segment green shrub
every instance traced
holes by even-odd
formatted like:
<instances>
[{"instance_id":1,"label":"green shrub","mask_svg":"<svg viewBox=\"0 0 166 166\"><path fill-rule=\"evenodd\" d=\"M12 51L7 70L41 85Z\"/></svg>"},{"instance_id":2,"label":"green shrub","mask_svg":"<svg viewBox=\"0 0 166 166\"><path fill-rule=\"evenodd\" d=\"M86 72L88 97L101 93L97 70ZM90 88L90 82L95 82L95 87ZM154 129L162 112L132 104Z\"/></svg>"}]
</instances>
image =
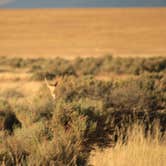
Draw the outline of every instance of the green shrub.
<instances>
[{"instance_id":1,"label":"green shrub","mask_svg":"<svg viewBox=\"0 0 166 166\"><path fill-rule=\"evenodd\" d=\"M72 77L64 77L64 79L59 83L57 88L55 90L56 99L58 100L58 99L62 98L67 101L79 100L81 98L95 98L93 99L101 98L109 92L112 85L112 83L103 82L95 80L91 77L79 77L79 78L71 76Z\"/></svg>"},{"instance_id":2,"label":"green shrub","mask_svg":"<svg viewBox=\"0 0 166 166\"><path fill-rule=\"evenodd\" d=\"M4 98L8 99L11 98L19 99L17 98L22 98L25 96L22 94L23 93L18 90L14 88L10 88L6 90L1 94Z\"/></svg>"},{"instance_id":3,"label":"green shrub","mask_svg":"<svg viewBox=\"0 0 166 166\"><path fill-rule=\"evenodd\" d=\"M5 111L5 110L10 111L11 109L11 107L9 103L6 99L2 98L0 98L0 110Z\"/></svg>"},{"instance_id":4,"label":"green shrub","mask_svg":"<svg viewBox=\"0 0 166 166\"><path fill-rule=\"evenodd\" d=\"M128 81L123 81L115 85L115 86L112 90L109 97L107 98L106 99L105 104L109 107L113 107L114 109L126 111L154 111L159 109L160 107L160 99L162 102L161 93L163 93L158 87L156 83L156 80L152 78L150 78L146 75L141 77L137 79L132 79Z\"/></svg>"},{"instance_id":5,"label":"green shrub","mask_svg":"<svg viewBox=\"0 0 166 166\"><path fill-rule=\"evenodd\" d=\"M33 102L31 106L32 111L34 115L33 119L36 123L36 121L46 120L50 120L52 117L53 112L55 108L55 104L52 99L52 95L51 97L45 86L43 85L40 89L38 93L38 97L37 95L33 100Z\"/></svg>"}]
</instances>

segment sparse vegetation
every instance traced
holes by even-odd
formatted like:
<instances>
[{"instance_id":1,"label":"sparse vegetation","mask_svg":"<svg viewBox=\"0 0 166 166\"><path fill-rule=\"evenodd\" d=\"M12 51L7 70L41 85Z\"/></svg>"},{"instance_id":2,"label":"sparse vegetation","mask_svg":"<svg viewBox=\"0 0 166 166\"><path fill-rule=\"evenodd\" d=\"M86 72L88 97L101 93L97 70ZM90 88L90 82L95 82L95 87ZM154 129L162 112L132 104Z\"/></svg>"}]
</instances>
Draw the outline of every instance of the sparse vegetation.
<instances>
[{"instance_id":1,"label":"sparse vegetation","mask_svg":"<svg viewBox=\"0 0 166 166\"><path fill-rule=\"evenodd\" d=\"M106 74L108 77L112 74L121 75L135 75L135 76L147 73L152 74L159 74L158 77L166 72L166 58L162 57L150 58L127 58L113 57L110 55L99 58L78 58L74 60L66 60L58 58L54 59L32 59L10 58L5 58L4 60L3 56L0 60L0 64L3 66L8 67L13 68L10 70L17 69L28 69L27 72L32 73L33 73L32 79L39 80L43 80L45 76L49 79L53 79L58 76L65 76L63 75L71 76L69 75L78 76L84 76L88 75L95 76ZM1 70L1 73L5 72L5 70Z\"/></svg>"},{"instance_id":2,"label":"sparse vegetation","mask_svg":"<svg viewBox=\"0 0 166 166\"><path fill-rule=\"evenodd\" d=\"M9 88L0 90L2 100L0 100L0 110L5 113L10 110L22 125L22 128L18 128L12 127L12 134L8 134L2 130L0 132L0 163L8 166L13 165L86 165L91 151L95 145L99 148L110 147L112 151L119 152L121 148L127 150L138 145L137 142L131 142L128 131L137 123L143 127L141 138L152 142L145 141L146 145L151 145L156 131L156 123L158 124L157 129L159 138L158 143L165 146L166 118L166 58L140 58L136 59L132 58L114 58L111 56L106 56L102 58L94 58L76 59L72 61L60 59L15 59L6 58L0 62L2 68L1 73L7 69L15 74L20 71L24 71L30 74L29 81L41 81L38 90L30 97L26 95L24 88L20 89ZM42 85L42 81L45 77L52 82L56 78L61 78L54 92L56 97L54 101L47 88L46 85ZM109 78L106 82L96 77L104 74ZM126 79L121 79L122 74L126 76ZM155 146L160 149L160 145ZM33 89L33 85L29 89ZM121 146L118 145L121 141Z\"/></svg>"},{"instance_id":3,"label":"sparse vegetation","mask_svg":"<svg viewBox=\"0 0 166 166\"><path fill-rule=\"evenodd\" d=\"M55 64L54 62L48 63L50 62L44 62L40 64L41 68L39 70L35 68L33 68L34 76L34 78L39 79L43 79L44 76L46 76L50 79L54 78L55 76L70 75L91 75L95 76L105 74L108 76L111 74L116 74L120 75L127 74L139 75L145 73L164 73L166 70L166 59L161 57L162 58L148 58L150 59L144 58L136 58L138 59L130 58L114 58L111 56L105 56L107 57L93 59L95 58L88 58L82 59L80 58L75 60L74 62L72 61L63 60L59 59L55 60Z\"/></svg>"}]
</instances>

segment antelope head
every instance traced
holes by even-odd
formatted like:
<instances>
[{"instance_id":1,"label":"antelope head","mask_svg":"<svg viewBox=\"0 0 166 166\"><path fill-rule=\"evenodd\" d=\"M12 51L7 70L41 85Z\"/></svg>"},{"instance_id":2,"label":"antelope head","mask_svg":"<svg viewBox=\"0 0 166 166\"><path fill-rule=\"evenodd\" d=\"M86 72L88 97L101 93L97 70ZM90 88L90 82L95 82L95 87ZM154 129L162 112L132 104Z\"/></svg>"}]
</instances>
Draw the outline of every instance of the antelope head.
<instances>
[{"instance_id":1,"label":"antelope head","mask_svg":"<svg viewBox=\"0 0 166 166\"><path fill-rule=\"evenodd\" d=\"M55 88L56 88L58 84L58 80L55 80L57 81L53 84L48 83L48 81L45 76L45 81L46 85L48 88L50 92L52 97L53 97L54 100L55 98L55 92L54 94Z\"/></svg>"}]
</instances>

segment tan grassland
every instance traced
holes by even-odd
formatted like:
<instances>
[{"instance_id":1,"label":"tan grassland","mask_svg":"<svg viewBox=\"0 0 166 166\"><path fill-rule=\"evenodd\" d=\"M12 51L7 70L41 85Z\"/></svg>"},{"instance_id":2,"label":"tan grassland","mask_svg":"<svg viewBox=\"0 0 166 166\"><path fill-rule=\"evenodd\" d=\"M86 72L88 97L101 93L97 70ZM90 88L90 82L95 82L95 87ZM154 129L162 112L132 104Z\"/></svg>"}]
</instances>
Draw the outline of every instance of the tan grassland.
<instances>
[{"instance_id":1,"label":"tan grassland","mask_svg":"<svg viewBox=\"0 0 166 166\"><path fill-rule=\"evenodd\" d=\"M120 142L117 144L115 148L108 148L101 151L101 149L97 149L91 153L91 155L89 161L90 165L97 166L164 166L166 162L166 142L160 143L157 138L158 138L158 134L156 134L154 139L150 138L149 136L146 140L140 126L135 125L133 131L128 134L129 136L129 141L127 145L125 145Z\"/></svg>"},{"instance_id":2,"label":"tan grassland","mask_svg":"<svg viewBox=\"0 0 166 166\"><path fill-rule=\"evenodd\" d=\"M72 59L79 57L99 57L108 54L113 54L113 56L132 57L138 56L139 57L166 56L166 8L134 8L116 9L107 8L103 9L41 9L19 10L0 10L0 58L2 56L28 58L53 58L58 57ZM164 166L166 163L166 142L159 142L156 135L156 139L149 138L145 139L141 129L136 126L134 131L129 133L129 142L125 145L120 142L113 148L107 148L102 151L96 148L90 155L89 160L89 164L95 166ZM46 102L40 98L40 91L45 90L49 92L44 81L37 81L32 79L32 74L27 68L15 68L8 65L6 66L0 66L0 98L5 98L13 107L28 106L29 110L35 111L37 104L42 107ZM24 145L24 137L29 136L31 132L37 133L40 127L40 123L32 124L32 117L31 112L19 111L16 110L18 117L23 123L23 129L16 131L16 136L12 136L9 141L13 145L19 145L19 138ZM36 137L34 137L35 143L29 146L29 141L25 146L36 155L36 147L40 145L39 150L42 156L46 156L51 144L46 141L41 143L36 142ZM111 79L124 80L138 76L130 74L119 74L110 73L110 75L105 73L94 76L97 79L107 81ZM39 103L34 104L33 101L36 96L40 99ZM39 158L34 158L35 162Z\"/></svg>"},{"instance_id":3,"label":"tan grassland","mask_svg":"<svg viewBox=\"0 0 166 166\"><path fill-rule=\"evenodd\" d=\"M104 9L42 9L20 10L0 10L0 56L19 56L28 58L45 57L53 57L74 58L80 56L94 56L92 57L100 56L107 54L126 56L166 56L166 49L165 45L166 41L166 20L165 22L166 14L166 8L130 8L121 9L119 8L115 9L108 8Z\"/></svg>"}]
</instances>

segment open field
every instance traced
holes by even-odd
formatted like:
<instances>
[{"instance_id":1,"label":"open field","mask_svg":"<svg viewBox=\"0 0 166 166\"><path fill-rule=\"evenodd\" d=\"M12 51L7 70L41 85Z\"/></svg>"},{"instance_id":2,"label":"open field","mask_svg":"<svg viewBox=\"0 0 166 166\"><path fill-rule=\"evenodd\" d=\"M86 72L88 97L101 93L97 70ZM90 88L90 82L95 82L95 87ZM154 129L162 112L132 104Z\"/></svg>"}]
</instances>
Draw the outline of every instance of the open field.
<instances>
[{"instance_id":1,"label":"open field","mask_svg":"<svg viewBox=\"0 0 166 166\"><path fill-rule=\"evenodd\" d=\"M53 57L74 58L79 56L83 57L90 56L98 57L107 54L126 56L166 56L166 49L165 45L166 41L166 20L165 22L166 14L166 8L147 8L119 9L121 8L113 9L109 8L107 9L48 9L18 10L0 10L0 56L25 57L33 58L42 57L48 58Z\"/></svg>"}]
</instances>

